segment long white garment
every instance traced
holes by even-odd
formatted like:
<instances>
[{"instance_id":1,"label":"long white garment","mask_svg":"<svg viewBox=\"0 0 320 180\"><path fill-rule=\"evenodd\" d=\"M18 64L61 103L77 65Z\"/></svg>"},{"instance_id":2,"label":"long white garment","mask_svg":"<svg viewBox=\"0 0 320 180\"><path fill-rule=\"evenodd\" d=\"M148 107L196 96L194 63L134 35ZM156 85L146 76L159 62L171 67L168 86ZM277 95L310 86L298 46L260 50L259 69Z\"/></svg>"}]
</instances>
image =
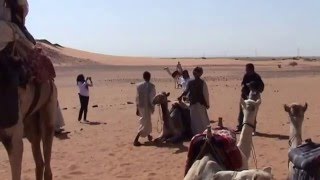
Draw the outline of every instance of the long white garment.
<instances>
[{"instance_id":1,"label":"long white garment","mask_svg":"<svg viewBox=\"0 0 320 180\"><path fill-rule=\"evenodd\" d=\"M64 119L60 108L59 103L57 109L57 114L55 124L55 130L58 131L65 125Z\"/></svg>"},{"instance_id":2,"label":"long white garment","mask_svg":"<svg viewBox=\"0 0 320 180\"><path fill-rule=\"evenodd\" d=\"M191 79L189 78L190 79L185 79L182 77L181 76L180 83L182 86L182 91L184 92L187 88L187 86L189 82Z\"/></svg>"},{"instance_id":3,"label":"long white garment","mask_svg":"<svg viewBox=\"0 0 320 180\"><path fill-rule=\"evenodd\" d=\"M190 108L191 127L191 128L193 135L195 135L201 133L206 129L209 124L210 126L210 121L208 116L207 109L205 106L200 104L201 103L195 103L197 104L190 105L189 110ZM209 97L209 93L208 88L206 83L204 81L203 88L203 93L205 100L210 107Z\"/></svg>"},{"instance_id":4,"label":"long white garment","mask_svg":"<svg viewBox=\"0 0 320 180\"><path fill-rule=\"evenodd\" d=\"M201 103L195 103L197 104L190 105L189 109L190 109L191 127L191 128L193 135L200 134L198 133L203 133L207 126L210 125L209 117L208 116L206 107L200 104Z\"/></svg>"},{"instance_id":5,"label":"long white garment","mask_svg":"<svg viewBox=\"0 0 320 180\"><path fill-rule=\"evenodd\" d=\"M139 113L140 118L139 121L139 129L138 131L141 137L146 137L146 136L151 134L152 130L151 115L154 111L154 106L152 102L156 94L155 86L152 83L148 82L143 82L145 83L140 83L137 87L137 91L136 102Z\"/></svg>"}]
</instances>

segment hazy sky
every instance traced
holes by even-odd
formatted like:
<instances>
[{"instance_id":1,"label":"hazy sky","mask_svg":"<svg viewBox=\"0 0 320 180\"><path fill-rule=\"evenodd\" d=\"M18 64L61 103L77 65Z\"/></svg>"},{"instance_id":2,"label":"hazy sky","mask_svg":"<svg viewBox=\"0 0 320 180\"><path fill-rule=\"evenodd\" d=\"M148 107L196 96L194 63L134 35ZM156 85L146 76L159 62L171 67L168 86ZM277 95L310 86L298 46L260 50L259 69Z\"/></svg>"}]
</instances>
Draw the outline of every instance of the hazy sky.
<instances>
[{"instance_id":1,"label":"hazy sky","mask_svg":"<svg viewBox=\"0 0 320 180\"><path fill-rule=\"evenodd\" d=\"M297 55L297 49L300 48L300 55L320 55L320 0L85 0L29 0L30 11L27 17L27 27L36 38L45 38L53 42L66 46L94 52L117 55L146 56L229 56L235 55L255 56L255 48L258 56L276 56Z\"/></svg>"}]
</instances>

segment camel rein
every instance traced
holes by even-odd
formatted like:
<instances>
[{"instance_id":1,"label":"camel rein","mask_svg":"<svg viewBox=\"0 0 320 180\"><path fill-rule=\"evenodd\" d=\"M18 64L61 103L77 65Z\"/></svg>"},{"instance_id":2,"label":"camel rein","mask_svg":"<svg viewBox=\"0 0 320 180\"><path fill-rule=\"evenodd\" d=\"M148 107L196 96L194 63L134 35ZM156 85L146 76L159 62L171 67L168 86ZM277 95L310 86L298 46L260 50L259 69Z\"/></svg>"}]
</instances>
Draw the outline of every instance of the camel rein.
<instances>
[{"instance_id":1,"label":"camel rein","mask_svg":"<svg viewBox=\"0 0 320 180\"><path fill-rule=\"evenodd\" d=\"M256 170L257 168L258 170L258 164L255 150L253 140L252 141L252 148L251 146L252 150L252 155ZM245 123L247 122L243 123L243 126L246 125L252 128L253 129L255 129L255 126L249 123Z\"/></svg>"},{"instance_id":2,"label":"camel rein","mask_svg":"<svg viewBox=\"0 0 320 180\"><path fill-rule=\"evenodd\" d=\"M293 141L296 140L296 136L294 136L290 137L290 139L288 141L289 146L291 149ZM292 124L295 128L297 125L293 122L292 123ZM289 118L289 123L291 120L290 119L290 115L288 118ZM295 116L296 119L298 116Z\"/></svg>"},{"instance_id":3,"label":"camel rein","mask_svg":"<svg viewBox=\"0 0 320 180\"><path fill-rule=\"evenodd\" d=\"M161 122L162 120L162 116L161 107L159 104L158 108L159 107L158 109L159 113L157 124L157 132L160 133L162 132L163 128L163 122ZM161 126L159 129L159 124L161 124Z\"/></svg>"},{"instance_id":4,"label":"camel rein","mask_svg":"<svg viewBox=\"0 0 320 180\"><path fill-rule=\"evenodd\" d=\"M207 146L208 144L210 148L210 150L214 152L213 154L218 154L217 150L216 150L212 144L211 145L210 138L209 140L206 136L205 141L206 142L202 145L201 149L196 158L195 161L200 159L201 158L202 158L205 153L205 150ZM224 166L223 161L223 160L218 157L220 156L215 156L217 157L214 157L217 162L220 166ZM225 170L225 167L221 167L224 168Z\"/></svg>"}]
</instances>

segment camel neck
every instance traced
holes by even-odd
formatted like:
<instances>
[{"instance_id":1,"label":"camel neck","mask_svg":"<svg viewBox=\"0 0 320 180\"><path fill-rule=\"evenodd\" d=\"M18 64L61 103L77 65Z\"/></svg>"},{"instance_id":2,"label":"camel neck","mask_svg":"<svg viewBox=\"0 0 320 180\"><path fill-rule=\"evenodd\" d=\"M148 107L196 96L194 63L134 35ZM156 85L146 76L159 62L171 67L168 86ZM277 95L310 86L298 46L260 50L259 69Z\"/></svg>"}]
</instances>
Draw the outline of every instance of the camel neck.
<instances>
[{"instance_id":1,"label":"camel neck","mask_svg":"<svg viewBox=\"0 0 320 180\"><path fill-rule=\"evenodd\" d=\"M168 103L165 103L161 104L161 109L163 117L162 117L165 124L168 120L169 118L169 116Z\"/></svg>"},{"instance_id":2,"label":"camel neck","mask_svg":"<svg viewBox=\"0 0 320 180\"><path fill-rule=\"evenodd\" d=\"M244 120L243 118L244 125L243 125L238 144L239 149L243 152L244 155L248 158L250 157L252 142L252 134L254 130L253 127L250 126L245 123L247 123L251 125L254 125L254 122L255 116L253 112L244 112Z\"/></svg>"},{"instance_id":3,"label":"camel neck","mask_svg":"<svg viewBox=\"0 0 320 180\"><path fill-rule=\"evenodd\" d=\"M292 123L295 122L302 122L301 119L291 119L290 130L290 137L289 141L290 145L290 149L294 148L302 144L302 123Z\"/></svg>"}]
</instances>

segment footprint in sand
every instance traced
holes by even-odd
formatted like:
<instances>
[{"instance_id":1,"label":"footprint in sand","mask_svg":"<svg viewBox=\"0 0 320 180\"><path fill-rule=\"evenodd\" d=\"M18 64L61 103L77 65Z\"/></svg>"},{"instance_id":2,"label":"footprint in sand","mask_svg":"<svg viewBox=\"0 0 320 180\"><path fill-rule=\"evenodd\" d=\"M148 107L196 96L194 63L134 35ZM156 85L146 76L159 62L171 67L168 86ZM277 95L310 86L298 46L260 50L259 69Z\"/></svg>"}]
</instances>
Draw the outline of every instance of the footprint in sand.
<instances>
[{"instance_id":1,"label":"footprint in sand","mask_svg":"<svg viewBox=\"0 0 320 180\"><path fill-rule=\"evenodd\" d=\"M117 177L118 178L125 179L129 179L133 176L127 175L120 175L115 177Z\"/></svg>"},{"instance_id":2,"label":"footprint in sand","mask_svg":"<svg viewBox=\"0 0 320 180\"><path fill-rule=\"evenodd\" d=\"M104 148L100 149L100 152L105 152L109 150L108 148Z\"/></svg>"},{"instance_id":3,"label":"footprint in sand","mask_svg":"<svg viewBox=\"0 0 320 180\"><path fill-rule=\"evenodd\" d=\"M73 171L79 168L77 165L73 164L69 165L67 168L69 169L67 170Z\"/></svg>"},{"instance_id":4,"label":"footprint in sand","mask_svg":"<svg viewBox=\"0 0 320 180\"><path fill-rule=\"evenodd\" d=\"M120 164L120 167L128 166L132 164L130 163L124 163Z\"/></svg>"},{"instance_id":5,"label":"footprint in sand","mask_svg":"<svg viewBox=\"0 0 320 180\"><path fill-rule=\"evenodd\" d=\"M62 178L63 179L70 179L71 177L67 175L63 175Z\"/></svg>"},{"instance_id":6,"label":"footprint in sand","mask_svg":"<svg viewBox=\"0 0 320 180\"><path fill-rule=\"evenodd\" d=\"M149 178L151 176L155 176L157 174L152 172L148 174Z\"/></svg>"},{"instance_id":7,"label":"footprint in sand","mask_svg":"<svg viewBox=\"0 0 320 180\"><path fill-rule=\"evenodd\" d=\"M32 178L28 177L24 177L24 180L32 180Z\"/></svg>"},{"instance_id":8,"label":"footprint in sand","mask_svg":"<svg viewBox=\"0 0 320 180\"><path fill-rule=\"evenodd\" d=\"M68 174L75 175L81 175L86 174L84 172L80 171L73 171Z\"/></svg>"}]
</instances>

